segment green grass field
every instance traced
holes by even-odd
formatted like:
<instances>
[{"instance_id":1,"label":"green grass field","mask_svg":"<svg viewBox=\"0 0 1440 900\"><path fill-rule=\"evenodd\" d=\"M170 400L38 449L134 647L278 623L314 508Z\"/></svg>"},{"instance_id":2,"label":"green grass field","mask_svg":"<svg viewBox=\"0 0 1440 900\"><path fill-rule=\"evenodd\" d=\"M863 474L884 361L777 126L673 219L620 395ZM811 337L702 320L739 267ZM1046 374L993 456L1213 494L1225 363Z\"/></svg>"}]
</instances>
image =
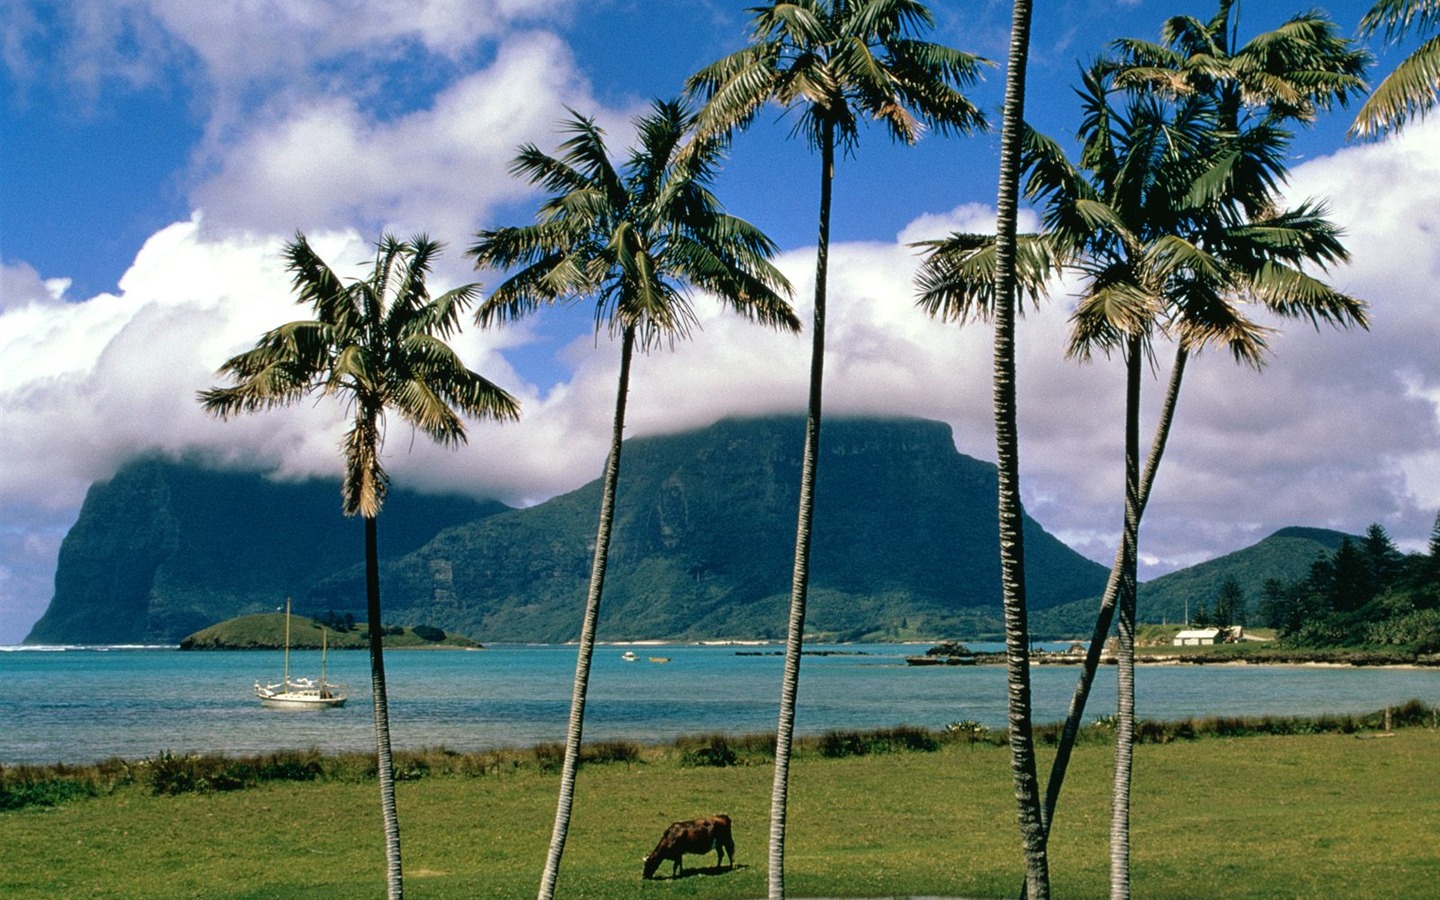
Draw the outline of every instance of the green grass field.
<instances>
[{"instance_id":1,"label":"green grass field","mask_svg":"<svg viewBox=\"0 0 1440 900\"><path fill-rule=\"evenodd\" d=\"M1133 814L1133 888L1138 897L1425 897L1440 890L1440 731L1411 726L1385 738L1371 733L1212 738L1137 746ZM0 896L10 898L102 897L291 898L382 897L383 859L376 786L369 780L271 782L243 790L161 796L136 781L99 796L0 813ZM832 759L808 752L793 763L787 885L791 897L1016 896L1021 865L1006 747L949 741L934 752L901 752ZM771 766L683 767L676 748L647 748L638 761L588 764L580 772L575 817L560 879L560 896L592 898L667 897L755 898L764 896ZM498 758L481 774L434 774L398 785L407 895L416 898L533 897L548 841L558 777L538 766ZM1050 850L1055 896L1068 899L1106 896L1110 748L1099 740L1079 745ZM739 866L710 872L715 858L686 857L691 875L642 883L640 860L671 820L722 811L733 816Z\"/></svg>"}]
</instances>

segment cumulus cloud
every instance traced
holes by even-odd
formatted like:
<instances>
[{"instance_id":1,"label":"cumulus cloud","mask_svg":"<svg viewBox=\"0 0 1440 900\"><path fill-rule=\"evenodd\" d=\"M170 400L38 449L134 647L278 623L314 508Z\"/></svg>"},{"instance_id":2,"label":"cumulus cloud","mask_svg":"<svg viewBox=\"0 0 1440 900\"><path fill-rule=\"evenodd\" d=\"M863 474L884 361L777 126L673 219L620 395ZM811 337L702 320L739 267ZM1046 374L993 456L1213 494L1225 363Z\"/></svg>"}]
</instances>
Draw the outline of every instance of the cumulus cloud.
<instances>
[{"instance_id":1,"label":"cumulus cloud","mask_svg":"<svg viewBox=\"0 0 1440 900\"><path fill-rule=\"evenodd\" d=\"M574 6L569 0L419 0L402 4L381 0L211 0L201 4L185 0L85 0L57 5L39 0L16 0L8 5L5 62L21 78L62 77L94 95L109 81L140 87L152 85L181 68L205 82L221 104L240 103L245 94L298 81L325 83L327 73L350 75L380 61L402 57L410 48L447 60L461 60L482 41L504 35L527 22L563 20Z\"/></svg>"},{"instance_id":2,"label":"cumulus cloud","mask_svg":"<svg viewBox=\"0 0 1440 900\"><path fill-rule=\"evenodd\" d=\"M527 141L547 148L558 142L555 126L567 105L595 116L624 135L626 114L600 108L577 70L566 46L552 35L532 34L508 39L490 66L453 82L426 107L391 120L379 120L353 96L315 96L229 139L217 172L191 193L195 204L206 211L206 221L265 233L356 224L412 230L424 227L445 240L461 242L501 204L526 196L530 189L507 173L518 146Z\"/></svg>"}]
</instances>

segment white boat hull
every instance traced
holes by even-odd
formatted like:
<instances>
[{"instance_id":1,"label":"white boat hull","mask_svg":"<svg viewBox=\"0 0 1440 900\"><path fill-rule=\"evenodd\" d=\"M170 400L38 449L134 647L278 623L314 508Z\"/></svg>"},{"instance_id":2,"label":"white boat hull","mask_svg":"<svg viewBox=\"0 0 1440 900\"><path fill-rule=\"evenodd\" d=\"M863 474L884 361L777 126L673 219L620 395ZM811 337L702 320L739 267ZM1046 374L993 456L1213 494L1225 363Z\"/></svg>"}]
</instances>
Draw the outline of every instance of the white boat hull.
<instances>
[{"instance_id":1,"label":"white boat hull","mask_svg":"<svg viewBox=\"0 0 1440 900\"><path fill-rule=\"evenodd\" d=\"M255 693L264 707L293 709L310 708L330 708L343 706L348 697L334 685L318 685L300 682L291 682L287 684L263 685L255 684Z\"/></svg>"}]
</instances>

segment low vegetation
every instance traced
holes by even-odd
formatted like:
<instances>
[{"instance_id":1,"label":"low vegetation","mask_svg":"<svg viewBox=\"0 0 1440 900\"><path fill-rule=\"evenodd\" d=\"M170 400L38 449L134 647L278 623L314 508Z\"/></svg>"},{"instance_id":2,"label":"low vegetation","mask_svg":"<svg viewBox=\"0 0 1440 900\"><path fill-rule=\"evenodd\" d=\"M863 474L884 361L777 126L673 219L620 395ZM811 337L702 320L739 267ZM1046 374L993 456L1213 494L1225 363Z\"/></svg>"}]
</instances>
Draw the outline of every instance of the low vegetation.
<instances>
[{"instance_id":1,"label":"low vegetation","mask_svg":"<svg viewBox=\"0 0 1440 900\"><path fill-rule=\"evenodd\" d=\"M1384 713L1312 718L1224 718L1141 724L1134 806L1134 890L1153 898L1194 897L1201 871L1204 895L1234 897L1425 896L1440 877L1440 786L1432 776L1440 741L1437 707L1415 702L1391 709L1392 732L1384 731ZM0 895L16 898L93 895L140 899L161 882L172 896L299 898L378 895L382 882L378 834L373 757L303 750L240 758L161 756L140 762L109 761L93 766L9 767L0 772L0 839L7 848ZM1003 732L959 721L941 732L902 729L818 736L801 741L794 760L787 887L796 896L1014 895L1021 868L1010 821L1014 813ZM734 898L764 896L764 844L774 735L714 735L654 745L614 742L587 748L560 894L597 898L652 896ZM533 897L554 811L554 748L465 753L436 749L396 754L397 795L405 825L407 894L418 898ZM1052 856L1056 896L1085 898L1105 896L1111 737L1104 720L1086 728L1061 807ZM687 857L682 878L641 882L640 859L671 821L717 811L734 818L738 866L715 870L713 858ZM1042 729L1036 736L1044 764L1055 734ZM294 852L274 853L278 840Z\"/></svg>"},{"instance_id":2,"label":"low vegetation","mask_svg":"<svg viewBox=\"0 0 1440 900\"><path fill-rule=\"evenodd\" d=\"M374 755L363 753L325 754L313 749L280 751L256 756L176 755L166 752L136 762L114 758L94 765L0 766L0 810L45 807L137 789L159 796L232 792L283 782L359 783L375 779ZM1419 728L1440 729L1440 708L1415 699L1396 707L1360 714L1307 717L1207 717L1168 721L1139 720L1136 741L1144 745L1214 738L1328 734L1357 735L1386 733L1388 729ZM602 741L583 745L582 765L615 765L683 769L764 766L774 762L774 734L684 736L668 744L644 744L628 741ZM908 726L868 730L836 730L796 740L796 758L829 759L903 753L934 753L950 747L983 744L999 747L1006 745L1006 732L966 719L937 730ZM463 753L442 747L395 752L397 781L416 781L433 777L480 777L523 772L558 773L564 745L549 743L529 748ZM1081 733L1080 743L1112 744L1114 717L1099 718ZM1060 724L1036 727L1036 742L1049 747L1059 742Z\"/></svg>"},{"instance_id":3,"label":"low vegetation","mask_svg":"<svg viewBox=\"0 0 1440 900\"><path fill-rule=\"evenodd\" d=\"M181 650L218 650L279 649L285 645L285 613L275 612L238 617L201 630L184 638L179 645ZM314 618L292 614L290 624L291 649L320 649L323 640L330 649L366 649L368 645L368 625L363 621L356 623L352 616L342 617L331 611ZM422 624L412 627L382 624L382 639L386 649L404 649L433 647L478 648L480 643L462 635L449 634L437 627Z\"/></svg>"}]
</instances>

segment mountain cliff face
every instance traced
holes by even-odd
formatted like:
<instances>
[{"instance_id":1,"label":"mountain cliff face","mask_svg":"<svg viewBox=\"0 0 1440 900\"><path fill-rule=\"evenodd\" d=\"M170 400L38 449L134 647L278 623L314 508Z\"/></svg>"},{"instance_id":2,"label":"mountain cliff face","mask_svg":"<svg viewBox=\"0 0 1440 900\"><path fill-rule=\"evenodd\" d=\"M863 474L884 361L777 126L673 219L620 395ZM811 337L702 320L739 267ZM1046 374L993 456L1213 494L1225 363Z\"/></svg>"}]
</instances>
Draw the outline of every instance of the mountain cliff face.
<instances>
[{"instance_id":1,"label":"mountain cliff face","mask_svg":"<svg viewBox=\"0 0 1440 900\"><path fill-rule=\"evenodd\" d=\"M274 483L257 474L208 471L195 465L150 458L124 466L110 481L93 484L77 521L62 543L52 603L27 637L25 643L176 643L188 633L237 615L272 611L289 595L303 599L316 582L363 557L363 527L359 521L341 516L339 482ZM456 497L432 497L394 490L381 519L382 549L395 556L416 549L443 527L503 511L505 506Z\"/></svg>"},{"instance_id":2,"label":"mountain cliff face","mask_svg":"<svg viewBox=\"0 0 1440 900\"><path fill-rule=\"evenodd\" d=\"M364 612L361 523L339 516L339 490L334 483L291 484L145 459L92 488L79 519L62 546L54 600L28 642L169 642L228 617L272 610L288 593L302 614ZM610 562L600 621L601 640L644 638L758 638L783 637L791 578L804 422L798 418L727 420L691 433L635 439L625 442ZM824 426L814 528L808 629L844 638L971 634L999 630L1001 593L996 555L995 468L957 453L948 425L927 420L835 418ZM430 624L488 641L562 641L577 638L590 568L600 496L599 480L527 510L394 492L381 518L383 601L387 624ZM1105 571L1026 520L1029 600L1037 610L1096 594L1103 588Z\"/></svg>"},{"instance_id":3,"label":"mountain cliff face","mask_svg":"<svg viewBox=\"0 0 1440 900\"><path fill-rule=\"evenodd\" d=\"M776 638L784 635L793 561L803 424L798 418L722 421L699 432L626 441L599 633L601 640L648 638ZM824 427L815 513L808 628L847 639L998 630L1001 586L996 558L995 468L957 453L947 424L917 420L831 419ZM484 640L574 640L578 633L590 566L600 495L599 481L540 505L453 528L385 568L383 589L388 617L398 622L432 621ZM1030 603L1042 608L1099 592L1106 572L1026 520ZM321 587L315 599L332 603L356 594L361 574L356 570Z\"/></svg>"}]
</instances>

